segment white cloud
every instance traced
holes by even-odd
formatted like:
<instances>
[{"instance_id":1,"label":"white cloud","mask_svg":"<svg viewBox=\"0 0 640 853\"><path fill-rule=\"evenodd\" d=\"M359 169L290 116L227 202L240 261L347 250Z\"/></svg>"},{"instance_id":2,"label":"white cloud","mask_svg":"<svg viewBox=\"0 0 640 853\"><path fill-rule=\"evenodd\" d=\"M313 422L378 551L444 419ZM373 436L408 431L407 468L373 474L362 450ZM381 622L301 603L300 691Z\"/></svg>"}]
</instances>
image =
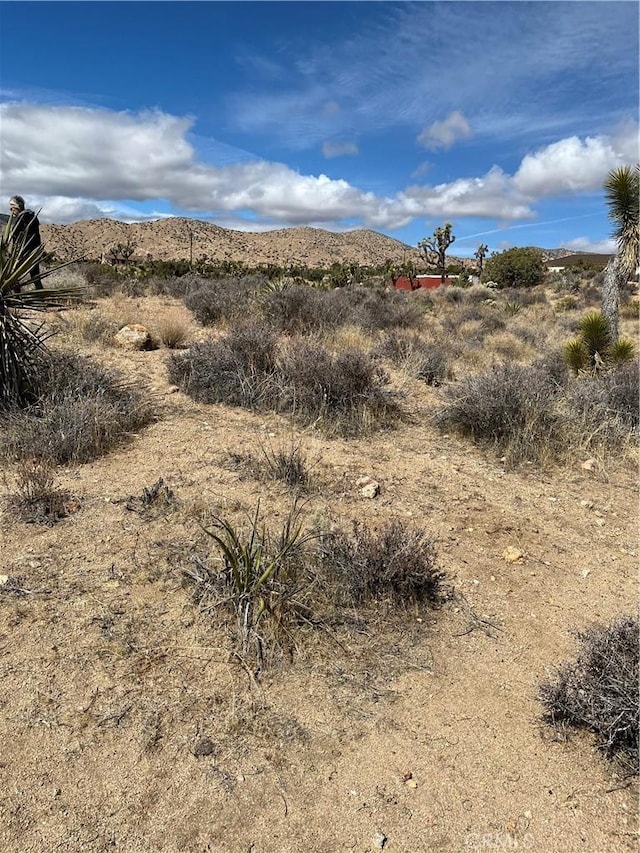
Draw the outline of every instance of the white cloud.
<instances>
[{"instance_id":1,"label":"white cloud","mask_svg":"<svg viewBox=\"0 0 640 853\"><path fill-rule=\"evenodd\" d=\"M9 103L0 106L2 129L0 156L4 193L24 195L33 208L43 207L43 221L69 222L87 218L109 217L129 221L156 218L160 215L136 211L136 203L152 202L167 209L218 221L243 221L251 231L306 223L338 229L348 223L383 229L398 229L417 219L479 217L508 222L534 219L536 200L552 194L560 196L600 189L608 171L623 162L634 162L637 155L638 126L626 126L610 136L563 139L524 157L514 176L495 166L481 177L466 177L436 185L412 185L388 198L323 175L303 175L281 163L252 159L244 151L238 162L231 162L231 151L226 151L223 164L215 166L200 161L191 140L194 119L152 111L137 113L75 107Z\"/></svg>"},{"instance_id":2,"label":"white cloud","mask_svg":"<svg viewBox=\"0 0 640 853\"><path fill-rule=\"evenodd\" d=\"M616 242L614 239L608 239L595 242L591 241L587 238L583 237L580 237L567 241L563 244L563 248L580 252L604 254L615 254L617 249Z\"/></svg>"},{"instance_id":3,"label":"white cloud","mask_svg":"<svg viewBox=\"0 0 640 853\"><path fill-rule=\"evenodd\" d=\"M471 137L471 128L465 116L459 111L453 111L442 121L437 121L422 131L417 141L430 151L446 150L452 147L454 143L460 139L465 139Z\"/></svg>"},{"instance_id":4,"label":"white cloud","mask_svg":"<svg viewBox=\"0 0 640 853\"><path fill-rule=\"evenodd\" d=\"M322 150L323 156L328 159L343 156L350 156L357 155L359 151L357 144L353 142L342 142L326 141L323 143Z\"/></svg>"},{"instance_id":5,"label":"white cloud","mask_svg":"<svg viewBox=\"0 0 640 853\"><path fill-rule=\"evenodd\" d=\"M637 124L628 123L612 136L588 137L582 140L574 136L563 139L525 156L513 179L514 186L523 193L531 197L539 197L567 193L597 191L601 189L609 171L613 168L633 162L638 158L638 147L639 141Z\"/></svg>"},{"instance_id":6,"label":"white cloud","mask_svg":"<svg viewBox=\"0 0 640 853\"><path fill-rule=\"evenodd\" d=\"M414 179L418 179L425 176L433 165L430 161L424 161L411 173L410 177Z\"/></svg>"}]
</instances>

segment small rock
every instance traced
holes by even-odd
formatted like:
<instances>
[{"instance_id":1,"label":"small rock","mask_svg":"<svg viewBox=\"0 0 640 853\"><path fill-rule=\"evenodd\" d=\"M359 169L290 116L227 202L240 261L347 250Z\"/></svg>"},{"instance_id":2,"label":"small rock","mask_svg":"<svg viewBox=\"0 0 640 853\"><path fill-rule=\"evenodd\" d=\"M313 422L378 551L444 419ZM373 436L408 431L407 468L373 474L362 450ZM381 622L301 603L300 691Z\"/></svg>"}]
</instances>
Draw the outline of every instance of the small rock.
<instances>
[{"instance_id":1,"label":"small rock","mask_svg":"<svg viewBox=\"0 0 640 853\"><path fill-rule=\"evenodd\" d=\"M502 556L507 563L514 563L520 561L524 555L522 551L517 548L513 546L509 546L504 549Z\"/></svg>"},{"instance_id":2,"label":"small rock","mask_svg":"<svg viewBox=\"0 0 640 853\"><path fill-rule=\"evenodd\" d=\"M9 577L8 575L0 575L0 586L6 585L8 583Z\"/></svg>"},{"instance_id":3,"label":"small rock","mask_svg":"<svg viewBox=\"0 0 640 853\"><path fill-rule=\"evenodd\" d=\"M115 343L122 348L132 350L141 350L148 349L151 344L151 337L149 331L143 326L139 324L130 324L121 328L114 337Z\"/></svg>"},{"instance_id":4,"label":"small rock","mask_svg":"<svg viewBox=\"0 0 640 853\"><path fill-rule=\"evenodd\" d=\"M596 464L596 460L594 458L590 458L581 463L581 468L584 470L590 471L594 469Z\"/></svg>"},{"instance_id":5,"label":"small rock","mask_svg":"<svg viewBox=\"0 0 640 853\"><path fill-rule=\"evenodd\" d=\"M586 579L589 575L590 573L590 569L583 569L581 573L582 577Z\"/></svg>"},{"instance_id":6,"label":"small rock","mask_svg":"<svg viewBox=\"0 0 640 853\"><path fill-rule=\"evenodd\" d=\"M372 481L360 489L360 493L362 497L369 499L373 499L377 497L380 493L380 485L376 481Z\"/></svg>"},{"instance_id":7,"label":"small rock","mask_svg":"<svg viewBox=\"0 0 640 853\"><path fill-rule=\"evenodd\" d=\"M379 831L374 834L373 840L373 845L375 849L383 849L387 841L387 838L385 834Z\"/></svg>"}]
</instances>

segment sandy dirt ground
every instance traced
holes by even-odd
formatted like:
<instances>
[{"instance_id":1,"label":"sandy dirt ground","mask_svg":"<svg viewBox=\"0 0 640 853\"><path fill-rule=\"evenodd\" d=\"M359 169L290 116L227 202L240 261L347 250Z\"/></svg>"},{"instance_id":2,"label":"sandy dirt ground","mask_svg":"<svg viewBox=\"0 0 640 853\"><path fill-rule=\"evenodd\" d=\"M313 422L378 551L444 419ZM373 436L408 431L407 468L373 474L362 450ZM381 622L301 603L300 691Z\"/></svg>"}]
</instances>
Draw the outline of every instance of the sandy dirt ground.
<instances>
[{"instance_id":1,"label":"sandy dirt ground","mask_svg":"<svg viewBox=\"0 0 640 853\"><path fill-rule=\"evenodd\" d=\"M509 472L498 459L428 425L435 391L416 381L410 388L407 420L392 431L357 440L331 439L293 427L288 418L196 403L168 386L165 350L130 353L95 348L94 355L143 380L156 401L158 420L119 449L93 463L62 469L57 482L77 496L79 510L52 527L0 517L1 573L19 581L0 595L0 850L4 853L178 853L329 853L380 850L401 853L513 850L608 853L637 849L637 786L598 754L589 735L575 734L566 742L541 722L537 687L554 666L575 657L577 642L572 632L635 610L637 603L637 472L627 465L542 471L531 465ZM292 661L272 667L256 682L230 655L229 628L196 606L175 558L203 539L196 519L211 511L239 520L260 501L265 517L275 524L284 517L291 498L282 483L257 481L231 464L233 457L297 441L313 465L314 487L303 510L309 519L322 516L348 527L355 518L374 526L396 518L427 531L436 541L438 561L458 595L431 613L372 616L363 628L331 640L321 632L302 638ZM131 499L161 479L173 492L176 502L163 513L143 513ZM365 499L356 484L362 475L376 478L382 489L377 499ZM12 482L10 470L2 487L3 507ZM504 559L507 547L522 553L514 563Z\"/></svg>"}]
</instances>

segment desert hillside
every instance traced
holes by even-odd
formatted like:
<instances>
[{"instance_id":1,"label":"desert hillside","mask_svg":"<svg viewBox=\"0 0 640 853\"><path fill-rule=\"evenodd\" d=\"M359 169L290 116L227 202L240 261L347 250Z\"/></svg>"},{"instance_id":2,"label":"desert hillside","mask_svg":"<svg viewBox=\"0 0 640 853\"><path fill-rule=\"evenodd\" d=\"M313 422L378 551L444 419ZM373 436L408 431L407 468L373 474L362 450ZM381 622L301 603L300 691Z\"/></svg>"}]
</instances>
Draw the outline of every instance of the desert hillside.
<instances>
[{"instance_id":1,"label":"desert hillside","mask_svg":"<svg viewBox=\"0 0 640 853\"><path fill-rule=\"evenodd\" d=\"M47 250L63 258L83 256L89 259L99 259L118 243L135 245L133 257L141 259L149 257L162 260L198 259L204 256L217 261L229 260L242 261L252 265L261 263L300 264L311 266L329 266L335 262L353 262L365 265L378 265L389 259L396 261L419 260L421 255L416 248L371 230L355 230L340 234L310 227L288 228L262 233L254 233L231 230L201 221L183 218L172 218L150 222L128 224L106 219L87 220L66 225L42 224L42 234Z\"/></svg>"}]
</instances>

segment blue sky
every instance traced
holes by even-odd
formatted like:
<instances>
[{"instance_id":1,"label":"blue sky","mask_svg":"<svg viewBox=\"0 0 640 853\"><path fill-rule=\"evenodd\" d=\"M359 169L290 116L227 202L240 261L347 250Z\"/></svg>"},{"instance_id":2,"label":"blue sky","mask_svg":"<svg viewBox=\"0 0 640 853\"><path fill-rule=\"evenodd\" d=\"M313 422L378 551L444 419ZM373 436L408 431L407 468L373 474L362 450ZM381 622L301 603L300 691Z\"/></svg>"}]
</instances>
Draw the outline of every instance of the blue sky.
<instances>
[{"instance_id":1,"label":"blue sky","mask_svg":"<svg viewBox=\"0 0 640 853\"><path fill-rule=\"evenodd\" d=\"M193 217L238 230L259 231L303 225L339 230L368 227L413 245L448 220L453 223L454 255L471 256L482 241L493 251L525 245L607 252L614 249L601 186L610 169L639 160L638 2L488 2L28 2L5 2L0 3L0 162L3 196L20 193L45 221L63 223L102 216L133 222L172 215Z\"/></svg>"}]
</instances>

